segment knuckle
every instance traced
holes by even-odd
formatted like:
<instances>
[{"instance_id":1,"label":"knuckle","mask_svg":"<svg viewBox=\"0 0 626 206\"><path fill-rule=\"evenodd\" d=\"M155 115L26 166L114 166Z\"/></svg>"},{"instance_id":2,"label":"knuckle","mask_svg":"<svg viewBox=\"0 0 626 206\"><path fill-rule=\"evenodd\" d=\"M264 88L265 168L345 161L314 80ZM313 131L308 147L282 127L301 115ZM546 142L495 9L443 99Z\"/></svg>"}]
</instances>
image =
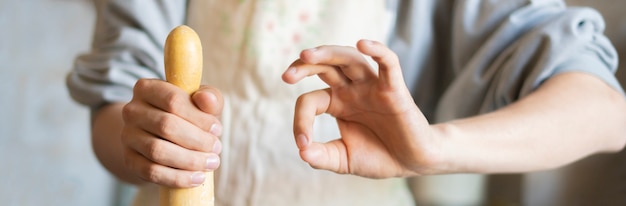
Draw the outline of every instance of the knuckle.
<instances>
[{"instance_id":1,"label":"knuckle","mask_svg":"<svg viewBox=\"0 0 626 206\"><path fill-rule=\"evenodd\" d=\"M389 52L384 55L383 57L383 61L388 64L393 65L395 66L399 61L399 57L393 52Z\"/></svg>"},{"instance_id":2,"label":"knuckle","mask_svg":"<svg viewBox=\"0 0 626 206\"><path fill-rule=\"evenodd\" d=\"M124 159L124 165L132 171L134 171L135 175L141 179L150 182L158 182L160 176L158 170L158 166L155 164L141 164L141 161L137 158L144 158L140 155L129 149L127 149L124 156L123 161Z\"/></svg>"},{"instance_id":3,"label":"knuckle","mask_svg":"<svg viewBox=\"0 0 626 206\"><path fill-rule=\"evenodd\" d=\"M156 162L160 162L163 160L165 149L164 144L161 144L161 141L151 141L147 146L147 150L145 155L149 157L151 159Z\"/></svg>"},{"instance_id":4,"label":"knuckle","mask_svg":"<svg viewBox=\"0 0 626 206\"><path fill-rule=\"evenodd\" d=\"M177 113L176 107L177 109L184 101L183 97L174 92L170 92L166 94L164 98L164 107L166 108L162 108L165 110L172 113Z\"/></svg>"},{"instance_id":5,"label":"knuckle","mask_svg":"<svg viewBox=\"0 0 626 206\"><path fill-rule=\"evenodd\" d=\"M175 118L171 115L167 114L160 116L157 121L157 130L158 134L165 137L169 137L175 134L176 129L177 125Z\"/></svg>"},{"instance_id":6,"label":"knuckle","mask_svg":"<svg viewBox=\"0 0 626 206\"><path fill-rule=\"evenodd\" d=\"M147 181L157 183L160 181L160 174L158 168L159 167L155 164L150 164L150 165L146 167L141 171L140 172L140 177Z\"/></svg>"},{"instance_id":7,"label":"knuckle","mask_svg":"<svg viewBox=\"0 0 626 206\"><path fill-rule=\"evenodd\" d=\"M306 94L301 95L297 98L296 102L296 105L301 105L307 101L308 101L309 98L308 95L309 97L308 93Z\"/></svg>"},{"instance_id":8,"label":"knuckle","mask_svg":"<svg viewBox=\"0 0 626 206\"><path fill-rule=\"evenodd\" d=\"M308 105L313 102L317 101L318 96L317 98L316 92L322 91L320 90L315 90L317 91L312 91L301 95L297 98L296 102L296 106L303 106Z\"/></svg>"},{"instance_id":9,"label":"knuckle","mask_svg":"<svg viewBox=\"0 0 626 206\"><path fill-rule=\"evenodd\" d=\"M173 184L178 187L184 187L190 184L189 177L190 176L185 173L181 172L182 173L177 174L175 179L173 180Z\"/></svg>"},{"instance_id":10,"label":"knuckle","mask_svg":"<svg viewBox=\"0 0 626 206\"><path fill-rule=\"evenodd\" d=\"M142 91L148 88L150 81L147 79L139 79L135 84L133 88L134 93L142 93L139 91Z\"/></svg>"},{"instance_id":11,"label":"knuckle","mask_svg":"<svg viewBox=\"0 0 626 206\"><path fill-rule=\"evenodd\" d=\"M122 107L122 117L125 122L130 122L133 118L133 114L135 114L137 109L136 110L136 105L132 102L130 102Z\"/></svg>"}]
</instances>

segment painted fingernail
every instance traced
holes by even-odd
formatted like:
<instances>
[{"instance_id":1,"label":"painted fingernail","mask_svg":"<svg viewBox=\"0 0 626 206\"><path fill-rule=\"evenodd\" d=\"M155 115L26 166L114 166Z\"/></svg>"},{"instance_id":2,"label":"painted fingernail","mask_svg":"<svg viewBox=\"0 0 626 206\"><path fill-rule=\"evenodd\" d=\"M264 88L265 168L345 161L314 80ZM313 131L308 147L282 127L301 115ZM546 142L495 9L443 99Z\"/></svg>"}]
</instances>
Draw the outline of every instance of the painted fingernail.
<instances>
[{"instance_id":1,"label":"painted fingernail","mask_svg":"<svg viewBox=\"0 0 626 206\"><path fill-rule=\"evenodd\" d=\"M221 153L222 145L220 141L216 141L214 144L212 152L217 154Z\"/></svg>"},{"instance_id":2,"label":"painted fingernail","mask_svg":"<svg viewBox=\"0 0 626 206\"><path fill-rule=\"evenodd\" d=\"M219 136L221 135L222 129L221 125L217 124L213 124L213 126L212 124L209 132L214 135Z\"/></svg>"},{"instance_id":3,"label":"painted fingernail","mask_svg":"<svg viewBox=\"0 0 626 206\"><path fill-rule=\"evenodd\" d=\"M308 138L306 137L307 136L302 134L297 136L296 143L299 149L302 149L308 146L309 142L308 143Z\"/></svg>"},{"instance_id":4,"label":"painted fingernail","mask_svg":"<svg viewBox=\"0 0 626 206\"><path fill-rule=\"evenodd\" d=\"M215 155L216 154L212 154L207 158L206 163L206 169L209 170L214 170L218 168L220 163L219 156Z\"/></svg>"},{"instance_id":5,"label":"painted fingernail","mask_svg":"<svg viewBox=\"0 0 626 206\"><path fill-rule=\"evenodd\" d=\"M197 186L205 182L205 176L204 172L196 172L191 175L191 182L193 186Z\"/></svg>"}]
</instances>

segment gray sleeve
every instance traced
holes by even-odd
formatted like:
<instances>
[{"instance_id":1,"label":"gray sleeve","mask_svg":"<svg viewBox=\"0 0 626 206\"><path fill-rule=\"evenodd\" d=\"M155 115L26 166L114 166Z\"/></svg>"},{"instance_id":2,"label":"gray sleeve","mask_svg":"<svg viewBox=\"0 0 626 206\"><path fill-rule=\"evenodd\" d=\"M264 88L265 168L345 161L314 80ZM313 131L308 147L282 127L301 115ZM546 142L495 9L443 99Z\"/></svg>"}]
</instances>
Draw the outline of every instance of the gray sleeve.
<instances>
[{"instance_id":1,"label":"gray sleeve","mask_svg":"<svg viewBox=\"0 0 626 206\"><path fill-rule=\"evenodd\" d=\"M611 43L603 34L605 25L602 16L595 10L588 8L567 8L562 1L519 1L519 8L499 10L501 2L516 2L510 1L466 1L455 6L455 17L452 29L452 71L454 78L439 101L436 112L436 122L470 116L491 111L505 106L529 94L548 78L563 72L584 72L597 77L623 94L622 88L614 76L618 64L617 54Z\"/></svg>"},{"instance_id":2,"label":"gray sleeve","mask_svg":"<svg viewBox=\"0 0 626 206\"><path fill-rule=\"evenodd\" d=\"M96 2L97 19L91 51L76 58L73 68L66 78L66 83L72 99L93 109L111 102L128 102L132 97L132 89L136 81L141 78L164 78L163 63L163 54L164 42L171 29L185 22L187 1L182 0L100 0Z\"/></svg>"}]
</instances>

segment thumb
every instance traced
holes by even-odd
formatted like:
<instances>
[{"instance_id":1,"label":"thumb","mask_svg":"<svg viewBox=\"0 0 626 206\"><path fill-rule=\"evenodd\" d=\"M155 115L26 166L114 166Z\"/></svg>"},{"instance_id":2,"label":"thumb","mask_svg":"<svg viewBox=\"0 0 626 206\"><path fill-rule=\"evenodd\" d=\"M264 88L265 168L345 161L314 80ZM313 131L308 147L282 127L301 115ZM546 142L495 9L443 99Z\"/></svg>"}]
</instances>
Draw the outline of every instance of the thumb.
<instances>
[{"instance_id":1,"label":"thumb","mask_svg":"<svg viewBox=\"0 0 626 206\"><path fill-rule=\"evenodd\" d=\"M202 85L197 91L192 94L192 100L197 107L204 112L217 116L220 116L223 109L224 104L224 100L222 95L220 91L216 88L204 85Z\"/></svg>"},{"instance_id":2,"label":"thumb","mask_svg":"<svg viewBox=\"0 0 626 206\"><path fill-rule=\"evenodd\" d=\"M320 169L327 170L338 173L342 174L346 174L350 173L348 157L346 146L341 139L337 139L326 143L313 142L305 147L301 148L300 153L301 158L306 162L312 167L316 169Z\"/></svg>"}]
</instances>

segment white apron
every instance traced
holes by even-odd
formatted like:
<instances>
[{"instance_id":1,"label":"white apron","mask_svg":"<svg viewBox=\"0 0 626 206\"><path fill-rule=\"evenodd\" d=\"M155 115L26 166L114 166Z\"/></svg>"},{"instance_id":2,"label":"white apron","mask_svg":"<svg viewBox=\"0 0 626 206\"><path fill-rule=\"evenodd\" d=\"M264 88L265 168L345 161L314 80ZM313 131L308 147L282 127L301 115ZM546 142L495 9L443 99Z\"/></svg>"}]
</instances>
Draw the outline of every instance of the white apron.
<instances>
[{"instance_id":1,"label":"white apron","mask_svg":"<svg viewBox=\"0 0 626 206\"><path fill-rule=\"evenodd\" d=\"M292 129L295 100L300 94L327 86L316 77L310 77L295 85L288 85L281 80L281 75L298 56L302 49L331 44L354 46L359 39L386 40L388 28L392 16L385 7L385 0L258 0L190 0L189 5L188 24L198 32L202 41L204 57L203 83L219 88L225 97L225 106L222 117L223 126L221 166L215 173L216 205L287 205L291 206L316 205L413 205L413 200L404 179L373 180L349 175L342 175L313 169L300 159L293 136ZM315 121L314 135L315 141L326 141L340 137L334 119L328 116L322 116ZM140 188L136 201L145 205L156 204L158 192L154 187Z\"/></svg>"}]
</instances>

